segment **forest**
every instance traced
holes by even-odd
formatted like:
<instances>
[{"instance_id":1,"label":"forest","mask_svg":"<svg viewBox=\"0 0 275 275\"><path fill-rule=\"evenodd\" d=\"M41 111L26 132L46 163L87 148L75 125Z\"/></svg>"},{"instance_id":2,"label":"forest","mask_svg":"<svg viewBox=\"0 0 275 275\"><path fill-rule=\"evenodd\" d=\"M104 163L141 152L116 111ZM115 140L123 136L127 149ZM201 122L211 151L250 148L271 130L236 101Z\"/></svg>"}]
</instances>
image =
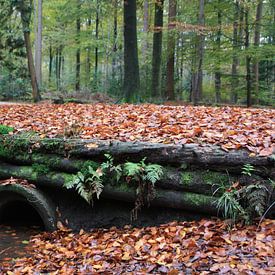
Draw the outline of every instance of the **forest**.
<instances>
[{"instance_id":1,"label":"forest","mask_svg":"<svg viewBox=\"0 0 275 275\"><path fill-rule=\"evenodd\" d=\"M275 108L275 0L18 0L0 0L0 274L173 274L275 274L274 252L275 248Z\"/></svg>"},{"instance_id":2,"label":"forest","mask_svg":"<svg viewBox=\"0 0 275 275\"><path fill-rule=\"evenodd\" d=\"M120 103L126 102L139 103L149 102L160 103L175 101L184 103L215 105L226 104L274 106L275 91L274 86L275 68L274 64L275 48L275 0L269 0L207 0L182 1L172 0L131 0L125 1L113 0L109 1L101 0L60 0L56 1L28 0L0 0L0 96L2 100L53 99L90 101L94 98Z\"/></svg>"}]
</instances>

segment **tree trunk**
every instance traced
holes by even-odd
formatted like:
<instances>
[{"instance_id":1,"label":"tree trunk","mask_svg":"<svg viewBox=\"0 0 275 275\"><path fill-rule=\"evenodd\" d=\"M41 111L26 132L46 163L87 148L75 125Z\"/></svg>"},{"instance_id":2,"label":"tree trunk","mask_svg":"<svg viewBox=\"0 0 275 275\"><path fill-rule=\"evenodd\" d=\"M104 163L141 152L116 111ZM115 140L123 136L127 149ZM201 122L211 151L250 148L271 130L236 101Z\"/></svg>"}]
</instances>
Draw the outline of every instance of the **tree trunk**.
<instances>
[{"instance_id":1,"label":"tree trunk","mask_svg":"<svg viewBox=\"0 0 275 275\"><path fill-rule=\"evenodd\" d=\"M195 45L196 50L195 57L195 66L194 71L192 75L192 100L195 106L198 104L202 97L202 89L203 77L202 66L203 62L204 42L204 35L200 33L197 37L196 42L196 47ZM205 0L200 0L199 3L199 11L198 24L202 26L205 24L204 13Z\"/></svg>"},{"instance_id":2,"label":"tree trunk","mask_svg":"<svg viewBox=\"0 0 275 275\"><path fill-rule=\"evenodd\" d=\"M91 68L91 48L89 45L87 49L86 64L86 87L88 88L90 84ZM91 17L89 17L88 22L88 30L90 34L91 31Z\"/></svg>"},{"instance_id":3,"label":"tree trunk","mask_svg":"<svg viewBox=\"0 0 275 275\"><path fill-rule=\"evenodd\" d=\"M177 1L175 0L169 0L169 5L168 26L168 32L167 53L167 72L166 93L166 100L174 100L175 98L174 83L174 74L175 68L174 70L175 64L175 34L172 32L175 27L173 23L175 21L176 17Z\"/></svg>"},{"instance_id":4,"label":"tree trunk","mask_svg":"<svg viewBox=\"0 0 275 275\"><path fill-rule=\"evenodd\" d=\"M133 101L138 94L140 86L139 67L138 56L137 35L136 4L136 0L124 0L124 96L126 101L129 102Z\"/></svg>"},{"instance_id":5,"label":"tree trunk","mask_svg":"<svg viewBox=\"0 0 275 275\"><path fill-rule=\"evenodd\" d=\"M37 82L40 89L42 85L42 27L43 29L42 22L42 1L44 0L38 0L37 11L37 21L35 42L35 66Z\"/></svg>"},{"instance_id":6,"label":"tree trunk","mask_svg":"<svg viewBox=\"0 0 275 275\"><path fill-rule=\"evenodd\" d=\"M95 35L96 44L95 51L95 61L94 76L95 88L97 89L98 72L98 44L97 46L99 35L99 0L97 0L96 3L96 18Z\"/></svg>"},{"instance_id":7,"label":"tree trunk","mask_svg":"<svg viewBox=\"0 0 275 275\"><path fill-rule=\"evenodd\" d=\"M218 56L216 68L215 77L215 99L216 103L220 103L221 101L221 62L220 58L221 52L221 39L222 31L221 33L222 23L222 16L221 9L220 4L221 6L221 0L219 0L218 3L217 19L218 23L217 40L216 38L217 48L217 52Z\"/></svg>"},{"instance_id":8,"label":"tree trunk","mask_svg":"<svg viewBox=\"0 0 275 275\"><path fill-rule=\"evenodd\" d=\"M51 84L52 75L53 59L53 52L51 43L50 42L49 53L49 77L48 81L49 83L49 87Z\"/></svg>"},{"instance_id":9,"label":"tree trunk","mask_svg":"<svg viewBox=\"0 0 275 275\"><path fill-rule=\"evenodd\" d=\"M252 103L251 90L251 67L250 69L251 63L251 57L249 53L246 53L246 84L247 102L247 107L251 107ZM245 47L246 51L248 51L250 43L249 42L249 24L248 19L249 15L249 11L250 10L246 9L245 14Z\"/></svg>"},{"instance_id":10,"label":"tree trunk","mask_svg":"<svg viewBox=\"0 0 275 275\"><path fill-rule=\"evenodd\" d=\"M161 66L162 48L162 39L163 17L163 5L164 1L163 0L159 0L155 2L155 13L154 26L153 43L152 64L152 82L151 86L152 92L152 97L156 97L160 95L160 70Z\"/></svg>"},{"instance_id":11,"label":"tree trunk","mask_svg":"<svg viewBox=\"0 0 275 275\"><path fill-rule=\"evenodd\" d=\"M254 34L254 44L255 48L258 48L260 43L260 38L261 22L263 7L263 0L260 0L257 6L256 13L255 31ZM259 103L259 64L257 56L254 60L253 69L254 90L254 94L256 101L256 103Z\"/></svg>"},{"instance_id":12,"label":"tree trunk","mask_svg":"<svg viewBox=\"0 0 275 275\"><path fill-rule=\"evenodd\" d=\"M77 11L76 28L76 41L77 45L76 58L76 77L75 86L75 90L78 91L80 90L80 69L81 65L80 54L80 39L81 21L80 16L81 2L78 0L77 1Z\"/></svg>"},{"instance_id":13,"label":"tree trunk","mask_svg":"<svg viewBox=\"0 0 275 275\"><path fill-rule=\"evenodd\" d=\"M24 38L27 55L29 73L30 73L32 89L32 94L34 102L37 102L41 100L41 98L39 88L37 83L36 74L35 70L33 57L32 52L30 34L30 23L31 17L30 8L25 6L24 2L20 0L19 8L18 6L21 16L22 26L23 28Z\"/></svg>"},{"instance_id":14,"label":"tree trunk","mask_svg":"<svg viewBox=\"0 0 275 275\"><path fill-rule=\"evenodd\" d=\"M144 4L143 8L144 12L143 23L143 31L145 35L145 38L144 38L142 50L143 54L143 60L146 60L147 56L148 44L147 38L148 40L149 24L149 5L148 0L144 0Z\"/></svg>"},{"instance_id":15,"label":"tree trunk","mask_svg":"<svg viewBox=\"0 0 275 275\"><path fill-rule=\"evenodd\" d=\"M112 66L112 77L113 81L114 81L116 77L117 63L117 45L118 27L118 11L117 13L118 7L118 0L113 0L114 13L113 30L113 49Z\"/></svg>"},{"instance_id":16,"label":"tree trunk","mask_svg":"<svg viewBox=\"0 0 275 275\"><path fill-rule=\"evenodd\" d=\"M232 104L236 104L238 99L238 90L237 92L238 86L238 68L239 60L237 56L238 44L238 34L239 14L240 10L239 1L236 1L235 6L234 18L233 29L233 52L232 65L232 69L231 90L231 102Z\"/></svg>"}]
</instances>

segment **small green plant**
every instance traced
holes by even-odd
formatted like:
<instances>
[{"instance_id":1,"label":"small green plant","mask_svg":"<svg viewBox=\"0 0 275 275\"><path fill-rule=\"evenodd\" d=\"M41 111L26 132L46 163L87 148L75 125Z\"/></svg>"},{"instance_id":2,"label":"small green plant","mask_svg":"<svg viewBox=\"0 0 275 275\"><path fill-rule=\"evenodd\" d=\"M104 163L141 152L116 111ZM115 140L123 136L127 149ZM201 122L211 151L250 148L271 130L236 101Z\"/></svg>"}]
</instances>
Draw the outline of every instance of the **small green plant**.
<instances>
[{"instance_id":1,"label":"small green plant","mask_svg":"<svg viewBox=\"0 0 275 275\"><path fill-rule=\"evenodd\" d=\"M0 135L3 135L8 134L14 131L14 128L13 128L9 126L0 124Z\"/></svg>"},{"instance_id":2,"label":"small green plant","mask_svg":"<svg viewBox=\"0 0 275 275\"><path fill-rule=\"evenodd\" d=\"M243 175L252 176L253 171L255 170L253 165L249 164L245 164L242 168L242 173Z\"/></svg>"},{"instance_id":3,"label":"small green plant","mask_svg":"<svg viewBox=\"0 0 275 275\"><path fill-rule=\"evenodd\" d=\"M127 162L123 165L115 165L112 155L105 154L106 160L97 168L85 165L75 176L72 181L65 183L64 187L68 189L74 188L78 191L79 195L89 203L93 203L93 196L96 195L98 199L104 188L103 183L107 178L109 182L112 178L117 182L123 178L129 183L133 182L137 184L136 192L137 196L135 203L135 207L132 211L131 219L136 219L138 210L147 202L148 205L155 195L155 183L160 179L163 174L162 166L155 164L145 164L145 159L144 159L138 163Z\"/></svg>"},{"instance_id":4,"label":"small green plant","mask_svg":"<svg viewBox=\"0 0 275 275\"><path fill-rule=\"evenodd\" d=\"M92 203L93 205L93 195L96 194L97 198L98 199L103 190L102 177L102 171L99 167L96 171L90 166L88 170L88 172L85 176L82 172L78 172L77 174L72 181L68 182L64 185L67 189L76 188L76 189L81 197L85 199L89 204Z\"/></svg>"},{"instance_id":5,"label":"small green plant","mask_svg":"<svg viewBox=\"0 0 275 275\"><path fill-rule=\"evenodd\" d=\"M136 190L137 198L136 196L135 206L132 211L131 218L135 220L137 219L137 214L140 209L147 203L148 207L150 205L150 201L155 198L155 183L160 179L163 174L163 170L162 166L155 164L145 164L145 158L138 163L129 162L125 163L123 168L123 172L126 177L127 182L134 181L138 185Z\"/></svg>"}]
</instances>

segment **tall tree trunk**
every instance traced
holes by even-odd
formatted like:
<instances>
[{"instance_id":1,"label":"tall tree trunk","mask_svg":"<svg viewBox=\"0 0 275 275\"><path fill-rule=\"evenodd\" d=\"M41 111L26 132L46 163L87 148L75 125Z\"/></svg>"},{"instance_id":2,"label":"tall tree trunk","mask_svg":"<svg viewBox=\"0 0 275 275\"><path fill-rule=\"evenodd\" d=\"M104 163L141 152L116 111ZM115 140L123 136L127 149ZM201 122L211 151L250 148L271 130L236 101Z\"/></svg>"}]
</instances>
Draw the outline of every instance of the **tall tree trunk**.
<instances>
[{"instance_id":1,"label":"tall tree trunk","mask_svg":"<svg viewBox=\"0 0 275 275\"><path fill-rule=\"evenodd\" d=\"M152 64L152 82L151 86L152 92L152 97L156 97L156 96L160 95L160 69L161 65L162 47L162 39L163 17L163 5L164 1L162 0L157 0L155 3L155 11L154 26L153 43Z\"/></svg>"},{"instance_id":2,"label":"tall tree trunk","mask_svg":"<svg viewBox=\"0 0 275 275\"><path fill-rule=\"evenodd\" d=\"M97 90L98 67L98 44L97 46L99 35L99 0L96 0L96 18L95 35L96 42L95 53L95 59L94 78L95 86Z\"/></svg>"},{"instance_id":3,"label":"tall tree trunk","mask_svg":"<svg viewBox=\"0 0 275 275\"><path fill-rule=\"evenodd\" d=\"M113 0L114 15L113 28L113 49L112 66L112 77L113 81L115 80L117 67L117 44L118 26L118 12L117 14L118 6L118 0Z\"/></svg>"},{"instance_id":4,"label":"tall tree trunk","mask_svg":"<svg viewBox=\"0 0 275 275\"><path fill-rule=\"evenodd\" d=\"M31 79L32 90L32 94L34 102L37 102L41 100L41 98L39 88L37 82L34 63L32 52L31 42L30 38L30 34L31 6L31 2L26 4L25 2L21 1L20 1L18 5L18 10L20 11L21 17L22 25L24 36L25 45L27 54L28 66L29 71Z\"/></svg>"},{"instance_id":5,"label":"tall tree trunk","mask_svg":"<svg viewBox=\"0 0 275 275\"><path fill-rule=\"evenodd\" d=\"M251 88L251 57L249 53L248 52L246 54L246 84L247 102L247 107L249 107L252 105ZM249 42L249 21L248 23L249 17L249 9L247 8L245 12L245 50L248 51L250 43Z\"/></svg>"},{"instance_id":6,"label":"tall tree trunk","mask_svg":"<svg viewBox=\"0 0 275 275\"><path fill-rule=\"evenodd\" d=\"M217 43L217 52L218 56L216 68L215 77L215 99L216 103L220 103L221 101L221 62L220 58L221 52L221 39L222 31L221 33L222 23L221 2L221 0L218 0L218 8L217 15L218 27L216 43Z\"/></svg>"},{"instance_id":7,"label":"tall tree trunk","mask_svg":"<svg viewBox=\"0 0 275 275\"><path fill-rule=\"evenodd\" d=\"M167 72L166 93L166 99L169 100L174 100L175 98L174 83L174 74L175 68L174 70L175 64L175 35L173 31L175 27L173 23L175 21L176 17L177 1L175 0L169 0L169 4L168 25L168 32L167 53Z\"/></svg>"},{"instance_id":8,"label":"tall tree trunk","mask_svg":"<svg viewBox=\"0 0 275 275\"><path fill-rule=\"evenodd\" d=\"M52 75L53 59L53 52L51 43L50 41L49 54L49 78L48 80L50 86L51 83Z\"/></svg>"},{"instance_id":9,"label":"tall tree trunk","mask_svg":"<svg viewBox=\"0 0 275 275\"><path fill-rule=\"evenodd\" d=\"M92 47L88 46L86 59L86 87L88 88L90 84L91 67L91 48ZM89 17L88 22L88 30L90 34L91 31L91 17Z\"/></svg>"},{"instance_id":10,"label":"tall tree trunk","mask_svg":"<svg viewBox=\"0 0 275 275\"><path fill-rule=\"evenodd\" d=\"M138 57L137 36L136 4L136 0L124 0L124 97L127 102L133 101L138 94L140 86L139 67Z\"/></svg>"},{"instance_id":11,"label":"tall tree trunk","mask_svg":"<svg viewBox=\"0 0 275 275\"><path fill-rule=\"evenodd\" d=\"M258 48L260 43L260 36L261 26L261 22L263 7L263 0L260 0L257 6L256 13L255 29L254 36L254 44L255 48ZM259 64L257 56L254 60L253 69L253 76L254 88L254 94L257 104L259 101Z\"/></svg>"},{"instance_id":12,"label":"tall tree trunk","mask_svg":"<svg viewBox=\"0 0 275 275\"><path fill-rule=\"evenodd\" d=\"M237 56L238 44L238 30L239 18L239 14L240 10L239 1L236 1L235 4L234 20L233 27L233 53L232 64L232 68L231 75L232 73L231 84L231 103L236 104L238 99L238 93L237 89L238 85L238 68L239 60Z\"/></svg>"},{"instance_id":13,"label":"tall tree trunk","mask_svg":"<svg viewBox=\"0 0 275 275\"><path fill-rule=\"evenodd\" d=\"M149 23L149 4L148 0L144 0L144 4L143 8L144 12L143 23L143 31L145 35L145 38L143 42L142 53L143 51L143 59L146 60L147 56L148 45L148 41Z\"/></svg>"},{"instance_id":14,"label":"tall tree trunk","mask_svg":"<svg viewBox=\"0 0 275 275\"><path fill-rule=\"evenodd\" d=\"M77 0L77 11L76 28L76 41L77 45L76 56L76 75L75 86L75 90L78 91L80 90L80 68L81 64L80 55L80 35L81 25L80 14L81 4L80 0Z\"/></svg>"},{"instance_id":15,"label":"tall tree trunk","mask_svg":"<svg viewBox=\"0 0 275 275\"><path fill-rule=\"evenodd\" d=\"M62 68L62 64L64 60L63 59L62 52L63 48L61 45L59 48L59 52L58 59L59 57L58 66L58 74L59 88L61 85L61 76Z\"/></svg>"},{"instance_id":16,"label":"tall tree trunk","mask_svg":"<svg viewBox=\"0 0 275 275\"><path fill-rule=\"evenodd\" d=\"M201 100L202 96L203 71L202 70L203 59L204 47L204 35L200 33L197 37L196 43L195 64L195 69L192 75L192 100L195 106L196 105L197 105L200 100ZM198 24L202 26L204 26L205 22L204 13L205 0L199 0L199 11Z\"/></svg>"},{"instance_id":17,"label":"tall tree trunk","mask_svg":"<svg viewBox=\"0 0 275 275\"><path fill-rule=\"evenodd\" d=\"M42 85L42 31L43 27L42 18L42 8L43 2L42 0L38 0L37 9L37 21L35 42L35 66L37 82L40 89Z\"/></svg>"},{"instance_id":18,"label":"tall tree trunk","mask_svg":"<svg viewBox=\"0 0 275 275\"><path fill-rule=\"evenodd\" d=\"M59 60L60 62L59 55L59 47L56 48L55 63L55 69L56 83L56 87L59 92L60 86L60 80L59 75L60 77L59 70L60 66L59 65Z\"/></svg>"}]
</instances>

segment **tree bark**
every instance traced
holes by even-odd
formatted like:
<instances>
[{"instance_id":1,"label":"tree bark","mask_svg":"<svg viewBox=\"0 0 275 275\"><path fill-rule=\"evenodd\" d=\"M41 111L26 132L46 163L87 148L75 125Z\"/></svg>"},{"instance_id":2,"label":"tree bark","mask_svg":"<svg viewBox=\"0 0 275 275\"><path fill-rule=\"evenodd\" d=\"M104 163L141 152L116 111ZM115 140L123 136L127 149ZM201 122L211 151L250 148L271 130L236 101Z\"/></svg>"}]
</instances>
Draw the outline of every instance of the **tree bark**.
<instances>
[{"instance_id":1,"label":"tree bark","mask_svg":"<svg viewBox=\"0 0 275 275\"><path fill-rule=\"evenodd\" d=\"M113 49L112 66L112 77L113 81L114 81L116 77L117 65L117 45L118 27L118 0L113 0L114 13L113 30Z\"/></svg>"},{"instance_id":2,"label":"tree bark","mask_svg":"<svg viewBox=\"0 0 275 275\"><path fill-rule=\"evenodd\" d=\"M95 60L94 77L94 85L96 90L97 90L98 72L98 44L97 46L99 35L99 0L96 0L96 16L95 37L96 42L95 53Z\"/></svg>"},{"instance_id":3,"label":"tree bark","mask_svg":"<svg viewBox=\"0 0 275 275\"><path fill-rule=\"evenodd\" d=\"M42 18L42 10L43 0L38 0L37 9L37 20L35 44L35 66L37 82L40 89L42 85L42 31L43 27Z\"/></svg>"},{"instance_id":4,"label":"tree bark","mask_svg":"<svg viewBox=\"0 0 275 275\"><path fill-rule=\"evenodd\" d=\"M86 87L88 88L90 84L91 70L91 48L89 45L87 49L86 64ZM91 15L88 20L88 30L90 34L91 31Z\"/></svg>"},{"instance_id":5,"label":"tree bark","mask_svg":"<svg viewBox=\"0 0 275 275\"><path fill-rule=\"evenodd\" d=\"M166 100L174 100L175 98L175 93L174 89L175 83L174 85L175 64L175 34L172 32L175 27L173 23L174 22L176 18L177 2L176 0L169 0L169 5L168 26L168 33L167 54L167 72L166 93Z\"/></svg>"},{"instance_id":6,"label":"tree bark","mask_svg":"<svg viewBox=\"0 0 275 275\"><path fill-rule=\"evenodd\" d=\"M49 54L49 77L48 81L49 83L49 87L51 84L52 76L53 60L53 52L51 43L50 41Z\"/></svg>"},{"instance_id":7,"label":"tree bark","mask_svg":"<svg viewBox=\"0 0 275 275\"><path fill-rule=\"evenodd\" d=\"M251 64L251 57L249 53L246 53L246 84L247 102L247 107L251 107L252 103L251 86ZM245 12L245 48L247 52L248 50L250 45L249 38L249 24L248 20L249 14L249 9L247 8Z\"/></svg>"},{"instance_id":8,"label":"tree bark","mask_svg":"<svg viewBox=\"0 0 275 275\"><path fill-rule=\"evenodd\" d=\"M261 21L263 8L263 0L260 0L257 6L256 13L255 29L254 36L254 47L257 49L259 47L260 41ZM254 59L253 70L254 93L256 103L259 103L259 62L257 57Z\"/></svg>"},{"instance_id":9,"label":"tree bark","mask_svg":"<svg viewBox=\"0 0 275 275\"><path fill-rule=\"evenodd\" d=\"M220 58L221 52L221 41L222 29L221 31L222 25L222 14L220 4L221 6L221 0L219 0L218 3L217 17L218 25L217 37L216 41L217 45L217 52L218 56L216 68L215 77L215 99L216 103L220 103L221 101L221 62Z\"/></svg>"},{"instance_id":10,"label":"tree bark","mask_svg":"<svg viewBox=\"0 0 275 275\"><path fill-rule=\"evenodd\" d=\"M37 102L41 100L41 98L39 88L37 83L36 74L35 70L31 44L30 35L30 22L31 18L30 7L25 6L26 4L22 1L20 1L18 8L20 12L24 36L25 45L27 54L28 66L29 71L31 79L32 90L32 94L34 102ZM28 4L31 5L31 3Z\"/></svg>"},{"instance_id":11,"label":"tree bark","mask_svg":"<svg viewBox=\"0 0 275 275\"><path fill-rule=\"evenodd\" d=\"M192 102L196 105L198 104L202 97L203 72L202 69L203 60L204 46L204 36L203 34L199 34L196 39L196 44L195 49L196 47L195 58L195 67L192 76ZM199 9L198 24L202 26L204 26L205 22L204 12L205 0L199 0Z\"/></svg>"},{"instance_id":12,"label":"tree bark","mask_svg":"<svg viewBox=\"0 0 275 275\"><path fill-rule=\"evenodd\" d=\"M140 85L139 68L138 56L137 35L136 0L124 0L124 96L126 101L129 102L134 101L135 97L137 97L139 92Z\"/></svg>"},{"instance_id":13,"label":"tree bark","mask_svg":"<svg viewBox=\"0 0 275 275\"><path fill-rule=\"evenodd\" d=\"M152 82L151 86L152 92L152 97L156 97L160 95L160 70L161 66L162 48L162 44L163 12L163 5L164 1L162 0L157 0L155 3L155 12L154 25L153 44L152 65Z\"/></svg>"},{"instance_id":14,"label":"tree bark","mask_svg":"<svg viewBox=\"0 0 275 275\"><path fill-rule=\"evenodd\" d=\"M81 67L80 54L80 39L81 21L80 16L81 2L78 0L77 1L77 11L76 28L76 41L77 45L76 56L76 75L75 86L75 90L78 91L80 90L80 71Z\"/></svg>"},{"instance_id":15,"label":"tree bark","mask_svg":"<svg viewBox=\"0 0 275 275\"><path fill-rule=\"evenodd\" d=\"M234 18L233 29L233 53L232 64L232 68L231 91L231 102L232 104L236 104L238 99L238 90L237 92L238 86L238 72L239 58L237 57L238 45L238 30L239 18L239 14L240 10L239 1L236 1L235 6Z\"/></svg>"}]
</instances>

